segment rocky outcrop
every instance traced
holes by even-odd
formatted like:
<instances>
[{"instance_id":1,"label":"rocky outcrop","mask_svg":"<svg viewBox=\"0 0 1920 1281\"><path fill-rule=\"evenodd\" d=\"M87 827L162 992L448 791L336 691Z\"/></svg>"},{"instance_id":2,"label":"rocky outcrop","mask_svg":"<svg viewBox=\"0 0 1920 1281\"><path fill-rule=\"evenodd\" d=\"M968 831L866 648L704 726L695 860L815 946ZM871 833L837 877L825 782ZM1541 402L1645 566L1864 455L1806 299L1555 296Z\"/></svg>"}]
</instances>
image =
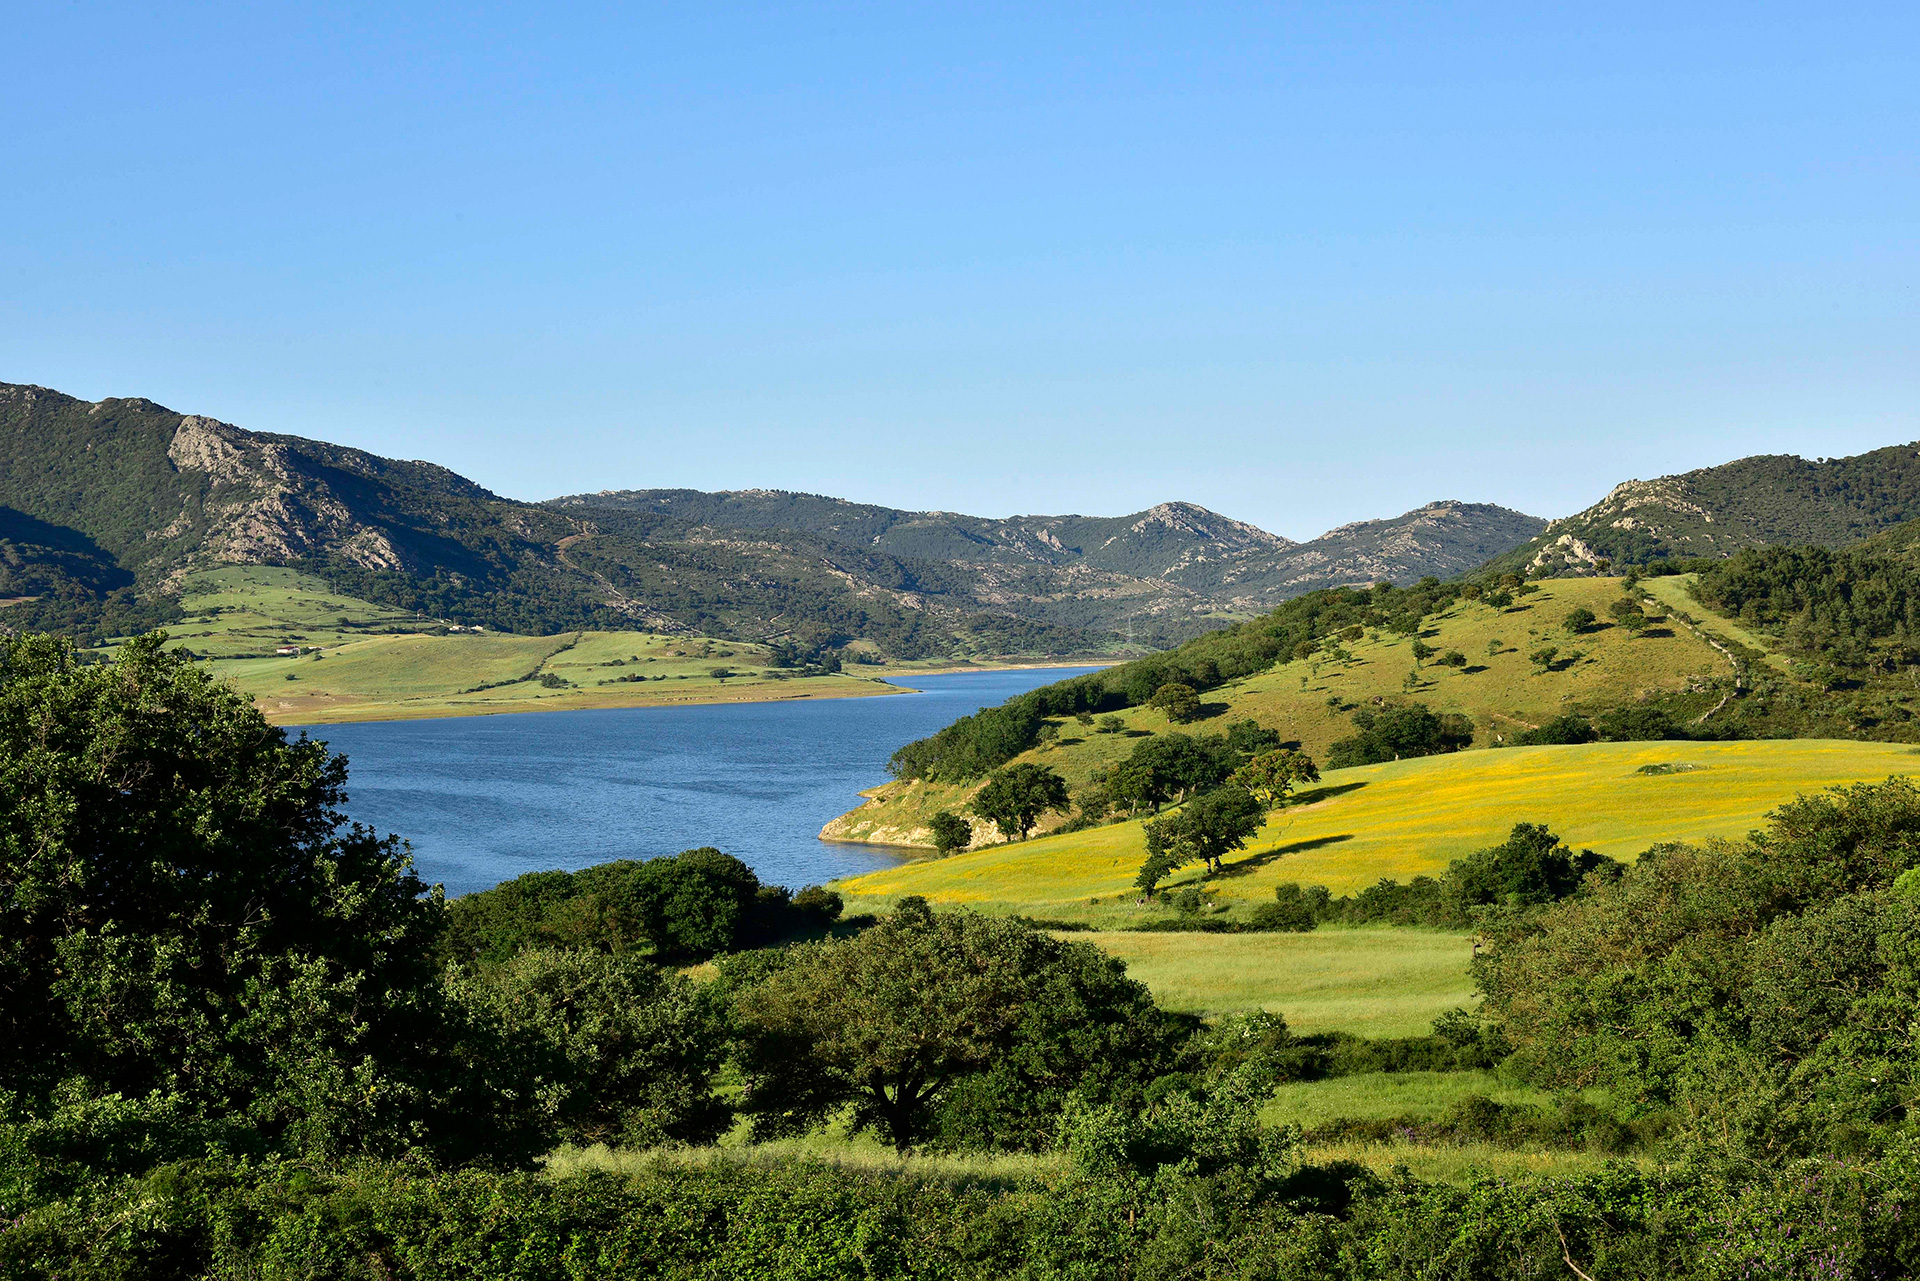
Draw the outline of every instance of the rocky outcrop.
<instances>
[{"instance_id":1,"label":"rocky outcrop","mask_svg":"<svg viewBox=\"0 0 1920 1281\"><path fill-rule=\"evenodd\" d=\"M366 569L403 569L409 566L386 531L373 524L335 493L314 467L284 442L258 436L203 416L183 417L168 448L168 457L179 471L199 473L207 479L198 523L206 531L193 560L217 563L280 563L327 554Z\"/></svg>"}]
</instances>

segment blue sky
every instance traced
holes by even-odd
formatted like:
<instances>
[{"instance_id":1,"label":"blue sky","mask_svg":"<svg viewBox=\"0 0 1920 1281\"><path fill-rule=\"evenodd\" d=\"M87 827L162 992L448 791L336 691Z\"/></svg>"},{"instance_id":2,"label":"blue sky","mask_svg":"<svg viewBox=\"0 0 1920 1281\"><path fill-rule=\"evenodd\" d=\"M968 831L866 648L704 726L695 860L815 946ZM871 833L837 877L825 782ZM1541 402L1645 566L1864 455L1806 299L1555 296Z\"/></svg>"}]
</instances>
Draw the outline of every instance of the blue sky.
<instances>
[{"instance_id":1,"label":"blue sky","mask_svg":"<svg viewBox=\"0 0 1920 1281\"><path fill-rule=\"evenodd\" d=\"M1767 451L1833 456L1920 437L1920 6L1901 4L896 6L23 5L10 9L0 103L0 376L89 396L139 395L237 423L443 462L515 498L627 486L778 487L983 514L1127 511L1179 497L1296 537L1447 496L1564 515L1618 482Z\"/></svg>"}]
</instances>

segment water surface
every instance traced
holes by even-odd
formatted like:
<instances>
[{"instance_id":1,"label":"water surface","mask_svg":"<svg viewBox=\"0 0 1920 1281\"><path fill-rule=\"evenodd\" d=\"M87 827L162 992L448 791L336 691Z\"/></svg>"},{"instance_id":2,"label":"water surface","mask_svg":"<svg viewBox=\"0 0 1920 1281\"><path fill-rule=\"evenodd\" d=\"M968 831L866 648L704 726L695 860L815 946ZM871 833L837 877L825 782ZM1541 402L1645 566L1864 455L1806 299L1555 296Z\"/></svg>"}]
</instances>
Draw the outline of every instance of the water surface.
<instances>
[{"instance_id":1,"label":"water surface","mask_svg":"<svg viewBox=\"0 0 1920 1281\"><path fill-rule=\"evenodd\" d=\"M514 714L310 727L306 732L349 756L351 817L411 841L422 878L445 883L449 895L471 892L535 869L572 869L617 858L654 856L714 844L752 865L762 881L798 887L891 865L897 858L875 847L821 842L816 835L824 823L858 803L857 792L886 780L885 764L895 749L978 709L1093 667L901 677L895 682L922 692L878 697Z\"/></svg>"}]
</instances>

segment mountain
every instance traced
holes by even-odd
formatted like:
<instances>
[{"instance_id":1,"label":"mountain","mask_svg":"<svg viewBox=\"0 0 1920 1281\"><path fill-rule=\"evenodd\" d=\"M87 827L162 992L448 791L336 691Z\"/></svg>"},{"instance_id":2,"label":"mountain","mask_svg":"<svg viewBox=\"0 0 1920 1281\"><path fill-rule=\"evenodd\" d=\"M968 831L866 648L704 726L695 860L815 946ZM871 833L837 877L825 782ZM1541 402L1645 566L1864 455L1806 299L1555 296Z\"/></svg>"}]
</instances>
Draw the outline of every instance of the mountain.
<instances>
[{"instance_id":1,"label":"mountain","mask_svg":"<svg viewBox=\"0 0 1920 1281\"><path fill-rule=\"evenodd\" d=\"M1839 546L1920 516L1920 444L1887 447L1852 457L1809 461L1792 455L1762 455L1649 481L1631 480L1615 487L1604 499L1582 512L1551 522L1540 536L1493 560L1487 568L1499 571L1589 572L1599 558L1621 566L1670 558L1725 557L1745 548L1779 544Z\"/></svg>"},{"instance_id":2,"label":"mountain","mask_svg":"<svg viewBox=\"0 0 1920 1281\"><path fill-rule=\"evenodd\" d=\"M567 496L545 504L558 510L640 512L717 529L801 532L896 556L961 565L981 579L1000 602L1030 615L1083 626L1112 625L1115 614L1130 626L1151 628L1160 642L1212 625L1213 615L1260 613L1281 601L1322 587L1455 576L1540 533L1544 520L1495 506L1442 500L1392 519L1353 523L1301 544L1188 503L1169 503L1122 517L1018 516L1001 519L887 508L814 495L765 490L712 493L688 490L637 490Z\"/></svg>"},{"instance_id":3,"label":"mountain","mask_svg":"<svg viewBox=\"0 0 1920 1281\"><path fill-rule=\"evenodd\" d=\"M321 575L338 591L382 605L518 633L637 626L793 644L806 651L863 640L899 657L1089 653L1123 643L1164 647L1317 586L1453 574L1533 535L1542 522L1504 509L1445 502L1299 544L1191 504L1169 503L1124 517L1032 516L1002 520L892 509L788 492L620 491L529 503L505 499L435 463L389 459L325 442L252 431L136 398L88 402L43 388L0 383L0 591L14 626L64 626L91 634L161 618L189 573L221 564L290 564Z\"/></svg>"}]
</instances>

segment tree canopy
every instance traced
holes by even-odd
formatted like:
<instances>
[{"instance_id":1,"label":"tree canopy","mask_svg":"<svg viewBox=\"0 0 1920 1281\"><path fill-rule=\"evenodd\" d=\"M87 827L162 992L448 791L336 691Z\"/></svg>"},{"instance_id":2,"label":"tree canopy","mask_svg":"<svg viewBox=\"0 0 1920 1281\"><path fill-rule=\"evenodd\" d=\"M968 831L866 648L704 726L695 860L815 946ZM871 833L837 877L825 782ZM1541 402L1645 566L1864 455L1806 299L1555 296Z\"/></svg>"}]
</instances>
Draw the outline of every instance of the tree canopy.
<instances>
[{"instance_id":1,"label":"tree canopy","mask_svg":"<svg viewBox=\"0 0 1920 1281\"><path fill-rule=\"evenodd\" d=\"M54 1087L173 1099L190 1114L245 1116L259 1132L307 1151L406 1145L433 1055L432 952L443 909L415 876L405 848L343 819L345 762L316 743L268 726L246 698L216 683L154 635L127 643L111 664L80 664L66 643L40 637L0 642L0 940L0 1087L37 1093Z\"/></svg>"},{"instance_id":2,"label":"tree canopy","mask_svg":"<svg viewBox=\"0 0 1920 1281\"><path fill-rule=\"evenodd\" d=\"M1062 777L1051 768L1031 762L1018 762L994 773L970 803L974 813L994 823L1008 839L1024 839L1044 813L1055 811L1065 812L1070 806L1068 790Z\"/></svg>"},{"instance_id":3,"label":"tree canopy","mask_svg":"<svg viewBox=\"0 0 1920 1281\"><path fill-rule=\"evenodd\" d=\"M1153 1075L1164 1062L1165 1031L1144 987L1124 978L1124 967L1086 944L1061 942L1018 922L966 913L933 913L922 900L909 899L878 926L851 938L796 947L762 982L744 989L735 1000L743 1028L742 1068L749 1085L744 1109L761 1137L802 1132L849 1104L855 1128L871 1128L902 1152L933 1135L941 1102L969 1078L980 1084L965 1112L977 1132L981 1115L1012 1111L1014 1122L1032 1127L1031 1111L1044 1096L1055 1104L1086 1076Z\"/></svg>"}]
</instances>

